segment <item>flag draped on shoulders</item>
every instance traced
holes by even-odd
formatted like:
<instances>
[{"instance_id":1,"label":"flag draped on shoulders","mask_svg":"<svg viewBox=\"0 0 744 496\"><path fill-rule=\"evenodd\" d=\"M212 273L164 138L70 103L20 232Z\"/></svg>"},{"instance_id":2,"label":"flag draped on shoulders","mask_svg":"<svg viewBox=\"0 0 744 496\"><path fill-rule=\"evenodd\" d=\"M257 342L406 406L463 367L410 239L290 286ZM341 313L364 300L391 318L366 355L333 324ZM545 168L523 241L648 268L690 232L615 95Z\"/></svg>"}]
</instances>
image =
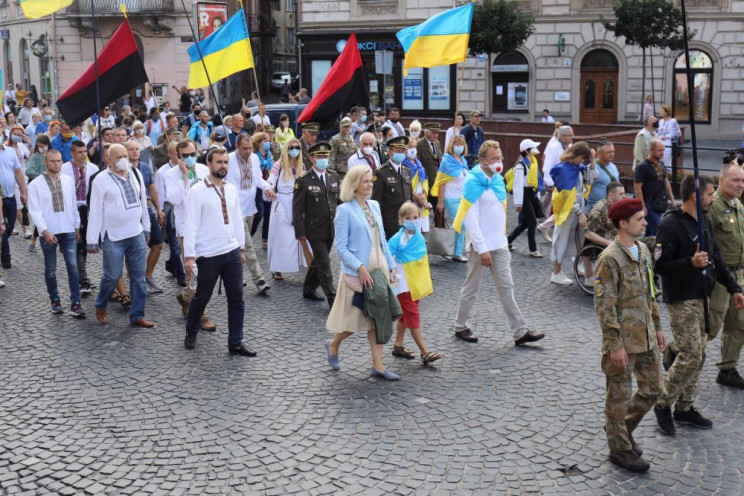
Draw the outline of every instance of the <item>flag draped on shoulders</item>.
<instances>
[{"instance_id":1,"label":"flag draped on shoulders","mask_svg":"<svg viewBox=\"0 0 744 496\"><path fill-rule=\"evenodd\" d=\"M416 158L412 159L407 158L401 163L410 169L411 173L411 181L412 191L415 193L420 183L423 191L428 197L429 190L428 177L424 168L420 161ZM423 217L429 217L429 210L425 208L422 212Z\"/></svg>"},{"instance_id":2,"label":"flag draped on shoulders","mask_svg":"<svg viewBox=\"0 0 744 496\"><path fill-rule=\"evenodd\" d=\"M34 19L50 15L60 9L70 6L73 2L73 0L20 0L20 5L26 18Z\"/></svg>"},{"instance_id":3,"label":"flag draped on shoulders","mask_svg":"<svg viewBox=\"0 0 744 496\"><path fill-rule=\"evenodd\" d=\"M412 300L417 301L433 293L433 287L431 279L425 238L418 228L415 232L405 244L401 242L402 238L405 234L405 229L401 228L388 242L388 246L390 250L392 257L403 266L404 273L408 287Z\"/></svg>"},{"instance_id":4,"label":"flag draped on shoulders","mask_svg":"<svg viewBox=\"0 0 744 496\"><path fill-rule=\"evenodd\" d=\"M190 46L188 50L190 65L188 87L193 88L201 88L209 85L209 80L214 83L237 72L254 67L250 38L244 10L240 8L227 22L216 31L202 40ZM207 71L210 77L207 79Z\"/></svg>"},{"instance_id":5,"label":"flag draped on shoulders","mask_svg":"<svg viewBox=\"0 0 744 496\"><path fill-rule=\"evenodd\" d=\"M529 171L527 177L527 186L532 188L536 191L544 191L544 185L542 177L539 173L539 169L537 160L535 156L531 155L529 158L525 157L521 158L524 165L529 167Z\"/></svg>"},{"instance_id":6,"label":"flag draped on shoulders","mask_svg":"<svg viewBox=\"0 0 744 496\"><path fill-rule=\"evenodd\" d=\"M434 183L431 189L432 196L438 197L440 186L458 177L462 174L463 170L467 171L467 162L463 159L462 163L449 154L443 154L441 162Z\"/></svg>"},{"instance_id":7,"label":"flag draped on shoulders","mask_svg":"<svg viewBox=\"0 0 744 496\"><path fill-rule=\"evenodd\" d=\"M458 233L462 232L462 228L464 220L470 208L481 196L487 190L491 189L499 201L505 204L507 197L506 185L503 178L500 174L496 173L490 178L482 171L480 164L471 170L466 179L463 189L463 196L458 209L453 223L453 227Z\"/></svg>"},{"instance_id":8,"label":"flag draped on shoulders","mask_svg":"<svg viewBox=\"0 0 744 496\"><path fill-rule=\"evenodd\" d=\"M573 209L576 198L578 185L580 178L580 173L587 169L585 166L578 166L570 162L563 162L552 167L550 173L555 185L555 189L552 196L553 210L556 225L562 225L569 217Z\"/></svg>"}]
</instances>

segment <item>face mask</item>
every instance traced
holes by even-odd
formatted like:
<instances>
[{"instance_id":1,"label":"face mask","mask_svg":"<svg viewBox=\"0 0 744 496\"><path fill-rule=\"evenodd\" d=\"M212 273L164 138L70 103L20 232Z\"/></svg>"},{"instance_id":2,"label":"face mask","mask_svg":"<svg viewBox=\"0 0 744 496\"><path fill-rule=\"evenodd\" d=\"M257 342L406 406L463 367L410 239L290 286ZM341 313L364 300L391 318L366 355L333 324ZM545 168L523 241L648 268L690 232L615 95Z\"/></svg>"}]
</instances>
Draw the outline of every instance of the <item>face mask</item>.
<instances>
[{"instance_id":1,"label":"face mask","mask_svg":"<svg viewBox=\"0 0 744 496\"><path fill-rule=\"evenodd\" d=\"M398 164L402 163L406 156L405 153L403 153L397 152L393 154L393 162L397 163Z\"/></svg>"},{"instance_id":2,"label":"face mask","mask_svg":"<svg viewBox=\"0 0 744 496\"><path fill-rule=\"evenodd\" d=\"M140 135L144 134L144 130L143 128L139 128L135 130L134 131L134 132L136 135Z\"/></svg>"},{"instance_id":3,"label":"face mask","mask_svg":"<svg viewBox=\"0 0 744 496\"><path fill-rule=\"evenodd\" d=\"M318 158L315 163L315 167L320 170L325 170L328 166L329 162L329 158Z\"/></svg>"},{"instance_id":4,"label":"face mask","mask_svg":"<svg viewBox=\"0 0 744 496\"><path fill-rule=\"evenodd\" d=\"M363 148L363 153L366 155L371 155L374 149L372 146L366 146L364 147Z\"/></svg>"},{"instance_id":5,"label":"face mask","mask_svg":"<svg viewBox=\"0 0 744 496\"><path fill-rule=\"evenodd\" d=\"M38 150L39 153L44 154L47 152L48 148L47 146L39 146L37 150Z\"/></svg>"},{"instance_id":6,"label":"face mask","mask_svg":"<svg viewBox=\"0 0 744 496\"><path fill-rule=\"evenodd\" d=\"M72 138L73 137L73 133L71 132L67 132L69 133L62 133L63 138L66 140L68 140Z\"/></svg>"},{"instance_id":7,"label":"face mask","mask_svg":"<svg viewBox=\"0 0 744 496\"><path fill-rule=\"evenodd\" d=\"M271 148L271 143L269 142L264 142L262 145L262 149L265 151L269 151Z\"/></svg>"},{"instance_id":8,"label":"face mask","mask_svg":"<svg viewBox=\"0 0 744 496\"><path fill-rule=\"evenodd\" d=\"M44 121L47 122L51 122L52 118L52 116L47 114L48 115L44 115Z\"/></svg>"},{"instance_id":9,"label":"face mask","mask_svg":"<svg viewBox=\"0 0 744 496\"><path fill-rule=\"evenodd\" d=\"M409 148L406 153L407 157L411 159L415 159L417 155L417 150L414 148Z\"/></svg>"},{"instance_id":10,"label":"face mask","mask_svg":"<svg viewBox=\"0 0 744 496\"><path fill-rule=\"evenodd\" d=\"M129 169L130 165L129 160L126 158L121 158L115 163L115 167L120 171L125 171Z\"/></svg>"},{"instance_id":11,"label":"face mask","mask_svg":"<svg viewBox=\"0 0 744 496\"><path fill-rule=\"evenodd\" d=\"M185 165L189 168L194 168L196 164L196 157L190 156L183 158Z\"/></svg>"},{"instance_id":12,"label":"face mask","mask_svg":"<svg viewBox=\"0 0 744 496\"><path fill-rule=\"evenodd\" d=\"M301 150L291 149L288 151L288 155L292 158L297 158L299 155Z\"/></svg>"},{"instance_id":13,"label":"face mask","mask_svg":"<svg viewBox=\"0 0 744 496\"><path fill-rule=\"evenodd\" d=\"M159 114L155 114L152 116L152 120L156 122L159 121Z\"/></svg>"},{"instance_id":14,"label":"face mask","mask_svg":"<svg viewBox=\"0 0 744 496\"><path fill-rule=\"evenodd\" d=\"M22 137L19 135L11 135L11 140L15 143L19 143L22 141Z\"/></svg>"},{"instance_id":15,"label":"face mask","mask_svg":"<svg viewBox=\"0 0 744 496\"><path fill-rule=\"evenodd\" d=\"M486 167L490 169L492 172L501 174L503 170L503 161L500 160L486 166Z\"/></svg>"},{"instance_id":16,"label":"face mask","mask_svg":"<svg viewBox=\"0 0 744 496\"><path fill-rule=\"evenodd\" d=\"M410 131L410 136L413 138L418 138L420 135L420 131Z\"/></svg>"},{"instance_id":17,"label":"face mask","mask_svg":"<svg viewBox=\"0 0 744 496\"><path fill-rule=\"evenodd\" d=\"M464 151L464 147L462 146L454 146L453 149L455 155L458 156L462 155Z\"/></svg>"},{"instance_id":18,"label":"face mask","mask_svg":"<svg viewBox=\"0 0 744 496\"><path fill-rule=\"evenodd\" d=\"M362 115L359 120L363 123L366 122L367 118L367 115Z\"/></svg>"},{"instance_id":19,"label":"face mask","mask_svg":"<svg viewBox=\"0 0 744 496\"><path fill-rule=\"evenodd\" d=\"M420 227L420 220L418 219L405 219L403 223L404 230L405 229L409 231L417 231Z\"/></svg>"}]
</instances>

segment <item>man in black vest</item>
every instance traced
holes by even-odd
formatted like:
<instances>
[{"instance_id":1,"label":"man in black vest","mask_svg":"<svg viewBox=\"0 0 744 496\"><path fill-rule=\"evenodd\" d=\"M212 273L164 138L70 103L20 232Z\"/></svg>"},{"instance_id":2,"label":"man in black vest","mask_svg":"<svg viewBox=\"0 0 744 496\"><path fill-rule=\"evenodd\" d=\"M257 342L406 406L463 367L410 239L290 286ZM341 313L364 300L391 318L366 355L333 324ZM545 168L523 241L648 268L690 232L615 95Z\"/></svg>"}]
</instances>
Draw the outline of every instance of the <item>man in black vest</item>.
<instances>
[{"instance_id":1,"label":"man in black vest","mask_svg":"<svg viewBox=\"0 0 744 496\"><path fill-rule=\"evenodd\" d=\"M379 202L386 236L388 240L400 230L399 217L399 210L402 204L408 201L413 201L410 169L401 163L405 160L406 147L409 139L405 136L398 136L387 141L388 151L388 161L375 171L373 175L374 184L372 195L372 199Z\"/></svg>"}]
</instances>

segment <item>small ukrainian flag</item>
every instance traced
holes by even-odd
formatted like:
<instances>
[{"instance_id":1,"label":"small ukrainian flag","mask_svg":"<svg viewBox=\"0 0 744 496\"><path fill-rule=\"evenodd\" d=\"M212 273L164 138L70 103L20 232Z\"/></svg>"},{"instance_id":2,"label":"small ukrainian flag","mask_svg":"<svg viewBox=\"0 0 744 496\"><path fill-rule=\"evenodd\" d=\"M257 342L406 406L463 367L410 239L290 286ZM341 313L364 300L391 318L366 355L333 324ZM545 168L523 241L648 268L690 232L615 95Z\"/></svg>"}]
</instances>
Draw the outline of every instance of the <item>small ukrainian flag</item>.
<instances>
[{"instance_id":1,"label":"small ukrainian flag","mask_svg":"<svg viewBox=\"0 0 744 496\"><path fill-rule=\"evenodd\" d=\"M70 6L73 2L73 0L20 0L20 5L26 18L33 19L47 16L65 7Z\"/></svg>"}]
</instances>

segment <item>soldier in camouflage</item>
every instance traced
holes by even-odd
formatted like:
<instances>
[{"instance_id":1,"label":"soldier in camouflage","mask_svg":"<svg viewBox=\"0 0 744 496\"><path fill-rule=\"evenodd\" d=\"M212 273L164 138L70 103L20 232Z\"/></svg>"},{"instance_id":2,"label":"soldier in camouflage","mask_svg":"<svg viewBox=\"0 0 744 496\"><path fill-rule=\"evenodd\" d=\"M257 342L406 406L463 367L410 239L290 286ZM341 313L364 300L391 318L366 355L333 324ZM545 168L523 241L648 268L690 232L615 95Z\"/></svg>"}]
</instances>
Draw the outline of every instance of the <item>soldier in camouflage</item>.
<instances>
[{"instance_id":1,"label":"soldier in camouflage","mask_svg":"<svg viewBox=\"0 0 744 496\"><path fill-rule=\"evenodd\" d=\"M607 390L605 408L605 427L610 453L609 460L632 472L646 472L651 465L641 457L642 451L633 438L632 433L661 393L661 376L658 350L666 349L666 340L661 327L659 308L655 299L651 255L646 246L636 239L645 232L646 223L642 199L622 199L613 203L608 212L608 217L618 231L616 239L602 252L598 262L594 288L594 302L602 333L602 369L606 376ZM632 395L632 377L636 378L639 389Z\"/></svg>"},{"instance_id":2,"label":"soldier in camouflage","mask_svg":"<svg viewBox=\"0 0 744 496\"><path fill-rule=\"evenodd\" d=\"M619 182L610 182L606 188L606 197L595 204L592 208L588 216L587 225L585 229L585 240L604 248L611 244L618 232L618 230L608 216L609 208L616 202L625 198L625 191L623 185Z\"/></svg>"},{"instance_id":3,"label":"soldier in camouflage","mask_svg":"<svg viewBox=\"0 0 744 496\"><path fill-rule=\"evenodd\" d=\"M337 173L342 181L348 170L348 159L357 152L357 146L351 135L351 119L344 117L340 123L340 132L332 137L330 141L331 149L329 164L329 170Z\"/></svg>"}]
</instances>

